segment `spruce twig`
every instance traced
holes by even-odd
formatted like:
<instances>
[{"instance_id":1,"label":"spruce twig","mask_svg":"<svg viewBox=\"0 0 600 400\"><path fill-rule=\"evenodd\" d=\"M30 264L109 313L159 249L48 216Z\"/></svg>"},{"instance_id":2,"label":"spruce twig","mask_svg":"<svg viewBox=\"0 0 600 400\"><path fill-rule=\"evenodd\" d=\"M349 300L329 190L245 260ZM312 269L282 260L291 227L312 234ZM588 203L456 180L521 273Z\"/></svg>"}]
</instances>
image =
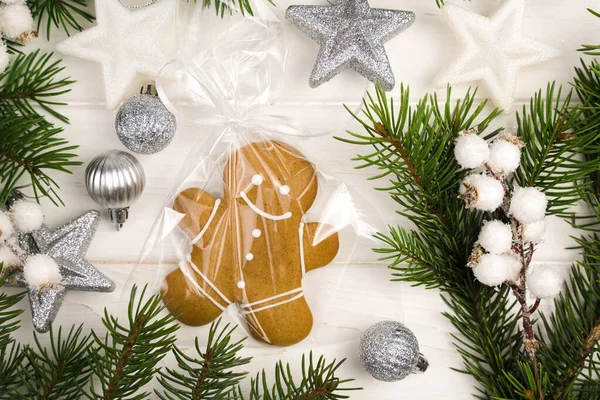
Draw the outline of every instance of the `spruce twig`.
<instances>
[{"instance_id":1,"label":"spruce twig","mask_svg":"<svg viewBox=\"0 0 600 400\"><path fill-rule=\"evenodd\" d=\"M55 97L70 92L70 86L75 82L69 78L60 78L59 76L64 70L60 60L52 61L53 53L41 53L39 49L29 54L19 54L6 71L0 74L0 103L11 106L19 113L23 115L41 115L33 106L37 106L47 113L63 122L68 123L68 118L56 111L53 107L65 105L67 103L51 100Z\"/></svg>"},{"instance_id":2,"label":"spruce twig","mask_svg":"<svg viewBox=\"0 0 600 400\"><path fill-rule=\"evenodd\" d=\"M91 343L91 336L83 334L83 326L77 327L73 326L65 337L60 327L56 336L53 329L50 330L50 352L39 342L38 334L34 335L35 347L25 346L23 351L26 362L21 365L19 369L21 390L13 398L24 399L34 399L45 400L49 399L64 400L79 400L83 394L82 387L87 384L91 372L88 348Z\"/></svg>"},{"instance_id":3,"label":"spruce twig","mask_svg":"<svg viewBox=\"0 0 600 400\"><path fill-rule=\"evenodd\" d=\"M233 399L242 398L237 395L239 391L238 386L242 379L246 376L246 372L235 372L234 369L247 365L251 359L239 357L238 353L242 350L244 339L237 342L232 342L231 335L236 329L228 324L221 328L219 320L211 325L208 337L208 342L203 352L200 347L198 338L195 339L195 348L198 358L189 357L183 351L176 347L173 348L173 353L177 362L178 370L169 368L164 371L160 371L158 380L163 388L162 392L155 390L156 395L162 400L203 400L228 398Z\"/></svg>"},{"instance_id":4,"label":"spruce twig","mask_svg":"<svg viewBox=\"0 0 600 400\"><path fill-rule=\"evenodd\" d=\"M10 398L18 386L20 381L19 372L19 366L22 362L24 358L22 348L14 339L11 334L19 328L19 323L18 318L21 314L23 310L13 309L16 304L25 297L26 292L23 292L11 295L5 293L0 293L0 398ZM2 263L0 261L0 287L2 287L6 281L8 275L8 271L4 271Z\"/></svg>"},{"instance_id":5,"label":"spruce twig","mask_svg":"<svg viewBox=\"0 0 600 400\"><path fill-rule=\"evenodd\" d=\"M46 38L50 41L51 31L53 27L62 29L68 35L70 35L71 30L82 31L83 27L80 21L83 20L89 22L93 22L95 18L88 10L87 0L27 0L33 15L37 20L37 29L39 32L43 22L46 26Z\"/></svg>"},{"instance_id":6,"label":"spruce twig","mask_svg":"<svg viewBox=\"0 0 600 400\"><path fill-rule=\"evenodd\" d=\"M92 332L95 348L91 351L92 379L91 388L84 395L90 399L115 400L139 400L148 398L148 393L142 390L143 386L152 380L153 376L158 372L157 363L170 351L175 339L174 334L180 326L174 323L175 317L171 314L161 316L166 307L162 304L162 296L158 294L153 295L145 299L146 286L137 298L137 285L131 291L128 309L128 325L122 326L117 318L105 312L103 323L108 331L103 340L96 333Z\"/></svg>"}]
</instances>

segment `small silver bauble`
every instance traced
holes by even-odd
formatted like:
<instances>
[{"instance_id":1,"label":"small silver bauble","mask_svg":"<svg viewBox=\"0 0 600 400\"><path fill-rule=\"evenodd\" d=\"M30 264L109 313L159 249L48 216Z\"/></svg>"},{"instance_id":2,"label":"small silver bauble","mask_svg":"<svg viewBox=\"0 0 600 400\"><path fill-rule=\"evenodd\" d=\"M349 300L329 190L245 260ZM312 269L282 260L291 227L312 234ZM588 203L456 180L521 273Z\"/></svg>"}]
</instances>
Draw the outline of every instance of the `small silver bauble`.
<instances>
[{"instance_id":1,"label":"small silver bauble","mask_svg":"<svg viewBox=\"0 0 600 400\"><path fill-rule=\"evenodd\" d=\"M428 366L428 362L419 351L419 345L417 339L412 332L401 323L393 321L382 321L370 327L364 334L360 343L360 359L366 370L375 378L381 381L390 382L401 380L411 373L424 372Z\"/></svg>"},{"instance_id":2,"label":"small silver bauble","mask_svg":"<svg viewBox=\"0 0 600 400\"><path fill-rule=\"evenodd\" d=\"M143 168L137 159L132 155L123 151L111 150L93 159L86 168L85 180L87 190L90 196L98 205L108 208L111 220L116 221L118 230L125 223L129 215L129 206L139 198L143 191L145 184L145 176Z\"/></svg>"},{"instance_id":3,"label":"small silver bauble","mask_svg":"<svg viewBox=\"0 0 600 400\"><path fill-rule=\"evenodd\" d=\"M143 154L153 154L159 152L169 145L175 134L177 125L175 116L167 109L156 94L154 86L150 85L142 89L141 94L125 101L118 111L116 116L115 125L116 132L123 145L133 152Z\"/></svg>"}]
</instances>

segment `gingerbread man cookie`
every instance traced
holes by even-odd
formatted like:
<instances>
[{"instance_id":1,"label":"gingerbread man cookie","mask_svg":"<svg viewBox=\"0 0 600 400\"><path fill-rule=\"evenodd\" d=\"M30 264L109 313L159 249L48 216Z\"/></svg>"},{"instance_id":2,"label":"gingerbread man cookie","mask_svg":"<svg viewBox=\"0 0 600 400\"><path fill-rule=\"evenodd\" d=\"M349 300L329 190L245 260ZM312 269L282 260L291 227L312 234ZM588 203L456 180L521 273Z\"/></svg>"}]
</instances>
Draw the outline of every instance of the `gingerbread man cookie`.
<instances>
[{"instance_id":1,"label":"gingerbread man cookie","mask_svg":"<svg viewBox=\"0 0 600 400\"><path fill-rule=\"evenodd\" d=\"M231 156L224 169L224 195L220 200L204 190L196 188L187 189L178 195L173 206L176 211L185 215L179 225L192 241L193 249L187 259L179 263L179 267L168 275L163 284L164 299L170 311L178 310L181 323L194 326L204 325L214 321L232 302L239 305L253 336L267 344L283 346L294 344L308 336L312 328L313 316L303 295L302 278L306 272L325 266L333 260L339 249L338 235L330 225L303 221L303 217L315 201L319 189L315 168L298 150L281 142L263 141L248 145L238 150Z\"/></svg>"}]
</instances>

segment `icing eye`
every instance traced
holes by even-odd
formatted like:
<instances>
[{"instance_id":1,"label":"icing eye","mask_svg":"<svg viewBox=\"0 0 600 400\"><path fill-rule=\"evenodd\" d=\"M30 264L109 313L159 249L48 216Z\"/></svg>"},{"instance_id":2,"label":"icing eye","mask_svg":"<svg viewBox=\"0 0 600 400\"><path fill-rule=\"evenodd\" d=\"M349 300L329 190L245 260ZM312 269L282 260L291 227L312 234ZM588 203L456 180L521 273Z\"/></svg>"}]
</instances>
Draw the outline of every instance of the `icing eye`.
<instances>
[{"instance_id":1,"label":"icing eye","mask_svg":"<svg viewBox=\"0 0 600 400\"><path fill-rule=\"evenodd\" d=\"M254 259L254 255L251 253L247 253L245 257L247 261L252 261Z\"/></svg>"},{"instance_id":2,"label":"icing eye","mask_svg":"<svg viewBox=\"0 0 600 400\"><path fill-rule=\"evenodd\" d=\"M256 174L252 176L252 184L256 186L258 186L262 184L264 179L261 174Z\"/></svg>"},{"instance_id":3,"label":"icing eye","mask_svg":"<svg viewBox=\"0 0 600 400\"><path fill-rule=\"evenodd\" d=\"M254 229L252 232L252 236L255 238L259 238L260 237L262 233L260 229Z\"/></svg>"},{"instance_id":4,"label":"icing eye","mask_svg":"<svg viewBox=\"0 0 600 400\"><path fill-rule=\"evenodd\" d=\"M291 189L290 188L288 185L284 185L279 188L280 195L287 195L289 194Z\"/></svg>"}]
</instances>

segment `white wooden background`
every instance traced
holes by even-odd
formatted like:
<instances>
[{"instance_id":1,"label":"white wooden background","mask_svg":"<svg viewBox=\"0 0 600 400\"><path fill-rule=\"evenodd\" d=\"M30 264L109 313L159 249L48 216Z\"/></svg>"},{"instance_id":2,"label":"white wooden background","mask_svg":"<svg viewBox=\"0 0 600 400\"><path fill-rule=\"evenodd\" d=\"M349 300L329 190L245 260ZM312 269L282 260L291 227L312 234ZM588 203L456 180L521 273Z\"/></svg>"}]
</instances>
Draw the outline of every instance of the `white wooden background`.
<instances>
[{"instance_id":1,"label":"white wooden background","mask_svg":"<svg viewBox=\"0 0 600 400\"><path fill-rule=\"evenodd\" d=\"M391 281L386 265L377 261L368 244L356 252L353 263L348 269L338 264L309 274L304 283L308 299L316 311L315 334L302 344L288 348L274 348L263 346L250 339L243 354L255 357L248 369L253 374L265 366L270 370L278 359L297 365L301 354L311 349L330 358L347 358L340 376L356 378L356 384L366 389L351 396L355 399L467 399L473 391L473 381L469 376L453 372L450 368L461 368L461 360L451 342L450 334L455 330L440 313L445 310L437 292ZM70 292L56 320L62 326L84 323L87 328L102 330L101 317L104 307L116 313L125 306L120 303L123 288L148 233L187 151L202 133L182 124L172 144L163 152L150 156L138 156L147 173L147 186L142 198L131 208L131 219L118 234L108 220L103 221L88 252L88 258L117 283L117 290L110 294ZM600 23L586 12L586 8L600 5L594 0L527 0L524 33L562 50L562 57L557 60L520 72L516 107L520 107L537 90L551 80L567 85L580 55L576 50L583 43L595 43L599 40ZM397 81L411 85L413 102L432 89L431 81L440 68L451 60L457 49L457 45L433 0L371 0L372 7L412 9L417 15L416 22L411 28L390 41L386 46ZM337 135L348 119L341 103L356 107L360 99L357 90L343 90L346 82L360 82L360 76L348 73L316 90L309 89L307 81L318 46L289 25L292 41L285 86L273 111L302 120L314 129L335 128ZM61 109L71 120L63 135L72 142L80 145L79 158L86 163L103 150L123 149L114 132L115 111L104 109L99 65L70 57L64 57L67 72L78 81L72 92L61 97L70 105ZM398 383L379 383L364 372L359 362L357 348L360 335L370 324L383 319L399 320L414 331L431 365L426 374L411 376ZM366 179L369 171L354 171L350 158L359 150L326 137L308 143L311 158L321 166L345 180L371 202L373 215L378 212L385 223L402 223L394 212L395 204L382 193L377 193ZM66 207L57 208L45 203L48 224L54 227L96 206L86 193L83 181L85 165L74 169L73 176L56 175ZM547 240L536 253L535 262L556 263L566 268L578 255L563 249L570 243L569 235L577 233L561 220L552 220ZM499 3L495 0L474 0L463 4L486 14ZM23 342L31 342L31 328L28 310L23 317L23 326L18 335ZM197 328L182 330L182 343L188 343L193 335L205 337L208 329ZM50 44L39 38L35 45L51 51L64 34L54 33ZM335 295L328 309L317 297L325 290L334 290ZM509 129L515 125L514 110L501 118L500 122ZM156 266L150 263L139 268L151 276ZM464 87L456 87L455 96L464 93ZM291 3L276 1L282 9ZM312 0L316 4L326 4L325 0ZM486 97L483 88L478 95Z\"/></svg>"}]
</instances>

